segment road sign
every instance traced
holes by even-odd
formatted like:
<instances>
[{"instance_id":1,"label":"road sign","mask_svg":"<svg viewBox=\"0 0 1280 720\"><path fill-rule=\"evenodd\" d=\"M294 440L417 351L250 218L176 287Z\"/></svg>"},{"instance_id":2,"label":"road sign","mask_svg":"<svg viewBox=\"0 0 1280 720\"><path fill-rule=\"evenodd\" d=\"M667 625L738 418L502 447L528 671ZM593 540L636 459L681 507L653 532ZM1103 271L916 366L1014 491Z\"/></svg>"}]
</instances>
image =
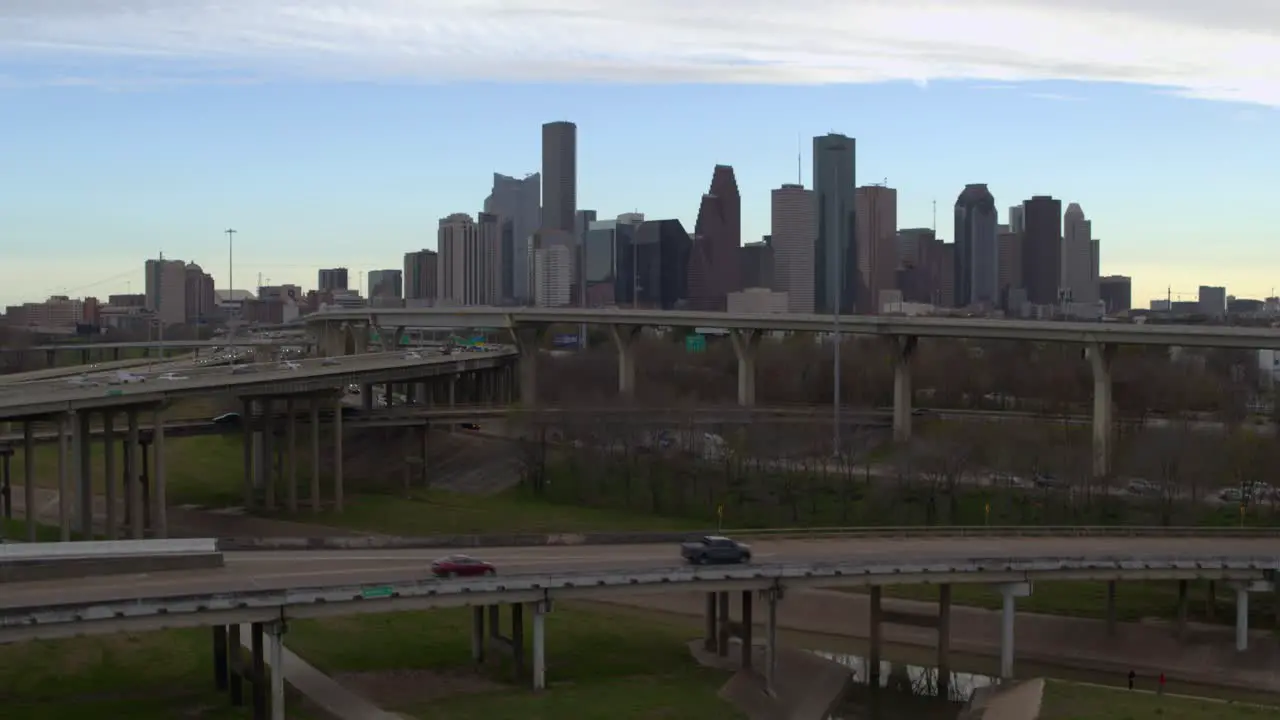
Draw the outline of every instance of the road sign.
<instances>
[{"instance_id":1,"label":"road sign","mask_svg":"<svg viewBox=\"0 0 1280 720\"><path fill-rule=\"evenodd\" d=\"M705 336L698 334L691 334L686 336L685 341L685 348L688 353L701 353L706 351L706 340Z\"/></svg>"},{"instance_id":2,"label":"road sign","mask_svg":"<svg viewBox=\"0 0 1280 720\"><path fill-rule=\"evenodd\" d=\"M394 593L394 589L389 586L376 587L366 588L362 590L361 596L366 599L391 597Z\"/></svg>"}]
</instances>

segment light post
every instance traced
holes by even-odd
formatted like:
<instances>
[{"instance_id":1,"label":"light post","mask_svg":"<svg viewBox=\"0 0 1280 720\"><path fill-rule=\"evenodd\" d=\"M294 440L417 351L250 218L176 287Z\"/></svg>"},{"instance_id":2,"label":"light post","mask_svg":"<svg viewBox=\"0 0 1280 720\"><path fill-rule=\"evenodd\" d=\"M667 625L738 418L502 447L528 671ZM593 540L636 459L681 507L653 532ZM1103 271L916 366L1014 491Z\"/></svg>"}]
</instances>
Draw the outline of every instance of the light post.
<instances>
[{"instance_id":1,"label":"light post","mask_svg":"<svg viewBox=\"0 0 1280 720\"><path fill-rule=\"evenodd\" d=\"M234 235L238 232L234 229L228 229L224 231L228 238L228 295L227 299L229 315L233 312L235 302L233 272L234 265L233 256ZM237 325L235 318L228 316L227 331L229 344L230 364L233 369L237 358L235 344Z\"/></svg>"},{"instance_id":2,"label":"light post","mask_svg":"<svg viewBox=\"0 0 1280 720\"><path fill-rule=\"evenodd\" d=\"M831 290L833 298L832 308L833 338L834 347L833 356L833 457L839 458L840 454L841 366L841 343L840 303L842 299L844 238L840 221L843 216L843 197L838 182L837 166L832 165L832 190L837 194L838 202L827 204L833 208L832 217L827 218L827 227L835 230L831 234L836 242L836 258L835 281Z\"/></svg>"}]
</instances>

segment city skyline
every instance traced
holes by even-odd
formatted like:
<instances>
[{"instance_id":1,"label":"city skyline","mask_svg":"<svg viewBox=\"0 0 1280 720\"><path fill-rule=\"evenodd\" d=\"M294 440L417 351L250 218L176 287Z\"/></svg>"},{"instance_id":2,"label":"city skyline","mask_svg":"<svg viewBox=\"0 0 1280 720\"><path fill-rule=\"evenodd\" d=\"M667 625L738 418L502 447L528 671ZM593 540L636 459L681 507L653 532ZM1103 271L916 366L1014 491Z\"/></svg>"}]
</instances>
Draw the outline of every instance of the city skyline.
<instances>
[{"instance_id":1,"label":"city skyline","mask_svg":"<svg viewBox=\"0 0 1280 720\"><path fill-rule=\"evenodd\" d=\"M895 191L899 227L932 227L937 206L938 237L954 241L950 207L965 184L987 184L1003 225L1010 207L1039 194L1082 206L1103 244L1098 274L1133 276L1135 305L1171 292L1189 299L1199 285L1223 285L1244 298L1270 295L1274 236L1269 187L1280 139L1264 71L1202 67L1156 86L1068 81L1118 79L1097 68L1116 58L1088 44L1092 59L1063 56L1079 65L1054 81L1024 82L1041 76L994 66L944 73L937 64L903 64L874 85L744 85L770 79L705 68L684 78L721 85L590 85L591 71L566 69L562 85L508 84L509 64L441 80L495 80L418 87L370 68L371 77L316 70L304 78L288 75L275 55L232 54L226 67L241 67L243 83L201 74L171 81L208 58L204 45L163 59L127 60L116 51L127 38L135 48L155 47L180 20L161 12L148 27L117 20L99 27L94 77L87 77L71 12L57 17L32 13L23 39L0 33L0 99L14 110L0 121L0 151L25 171L0 178L0 230L8 247L0 302L11 304L58 294L82 295L142 287L138 260L164 255L199 263L226 287L225 227L236 227L236 288L253 288L256 276L306 285L321 267L349 266L354 273L398 267L405 252L435 247L436 223L454 212L478 213L496 172L516 179L543 169L538 126L562 118L578 123L575 208L593 208L604 218L635 210L694 229L709 167L732 166L742 200L741 243L754 242L770 231L771 192L797 176L812 190L812 151L795 140L839 132L857 141L857 184L887 183ZM1221 41L1230 13L1221 10L1210 23L1184 25L1183 45ZM1156 38L1183 19L1147 17L1135 11L1118 17ZM867 78L828 76L798 60L809 82L849 82ZM388 3L357 3L371 19L393 17ZM636 82L651 82L656 60L639 58ZM1232 252L1220 252L1224 217L1231 217ZM210 21L206 37L213 44L232 23ZM1148 57L1143 69L1183 54L1175 49ZM1139 84L1162 80L1144 69L1129 79ZM25 43L42 39L61 48L56 54ZM1005 30L1029 19L1006 12ZM880 33L898 26L887 10ZM1179 173L1165 172L1175 151ZM715 37L712 48L737 42ZM1086 18L1069 8L1066 20ZM278 21L272 10L255 17Z\"/></svg>"}]
</instances>

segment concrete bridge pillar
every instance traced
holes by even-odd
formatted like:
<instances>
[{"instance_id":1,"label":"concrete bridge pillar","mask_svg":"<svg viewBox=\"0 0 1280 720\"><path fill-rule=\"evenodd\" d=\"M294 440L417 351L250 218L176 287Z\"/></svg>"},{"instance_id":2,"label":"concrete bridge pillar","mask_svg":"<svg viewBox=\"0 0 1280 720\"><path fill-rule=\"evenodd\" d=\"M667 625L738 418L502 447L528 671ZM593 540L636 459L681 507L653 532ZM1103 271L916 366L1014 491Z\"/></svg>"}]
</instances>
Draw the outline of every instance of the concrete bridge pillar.
<instances>
[{"instance_id":1,"label":"concrete bridge pillar","mask_svg":"<svg viewBox=\"0 0 1280 720\"><path fill-rule=\"evenodd\" d=\"M152 482L152 529L154 537L162 539L167 538L167 487L165 449L165 423L163 406L157 406L153 413L153 433L152 450L154 454L154 478ZM91 486L87 478L85 484L86 493L91 492ZM86 507L91 513L91 497L90 502ZM85 457L85 465L88 466L89 457Z\"/></svg>"},{"instance_id":2,"label":"concrete bridge pillar","mask_svg":"<svg viewBox=\"0 0 1280 720\"><path fill-rule=\"evenodd\" d=\"M718 618L717 629L717 654L721 657L727 657L729 648L730 630L730 618L729 595L727 591L722 591L717 594L717 602L718 606L717 613Z\"/></svg>"},{"instance_id":3,"label":"concrete bridge pillar","mask_svg":"<svg viewBox=\"0 0 1280 720\"><path fill-rule=\"evenodd\" d=\"M710 652L716 652L717 632L717 594L714 592L707 592L705 599L704 624L704 649Z\"/></svg>"},{"instance_id":4,"label":"concrete bridge pillar","mask_svg":"<svg viewBox=\"0 0 1280 720\"><path fill-rule=\"evenodd\" d=\"M512 331L519 353L519 383L520 403L528 409L537 405L537 360L541 344L548 326L540 324L514 326Z\"/></svg>"},{"instance_id":5,"label":"concrete bridge pillar","mask_svg":"<svg viewBox=\"0 0 1280 720\"><path fill-rule=\"evenodd\" d=\"M544 690L546 686L545 637L545 615L551 610L551 604L549 600L532 603L532 686L535 691Z\"/></svg>"},{"instance_id":6,"label":"concrete bridge pillar","mask_svg":"<svg viewBox=\"0 0 1280 720\"><path fill-rule=\"evenodd\" d=\"M1110 473L1111 450L1113 426L1112 417L1112 384L1111 369L1116 347L1110 344L1094 343L1087 348L1087 353L1092 369L1094 385L1093 390L1093 416L1092 420L1093 440L1093 473L1095 477L1107 477Z\"/></svg>"},{"instance_id":7,"label":"concrete bridge pillar","mask_svg":"<svg viewBox=\"0 0 1280 720\"><path fill-rule=\"evenodd\" d=\"M321 510L321 476L320 451L321 447L320 432L320 410L321 400L317 397L313 397L310 402L310 406L311 464L310 493L310 503L313 514L318 514Z\"/></svg>"},{"instance_id":8,"label":"concrete bridge pillar","mask_svg":"<svg viewBox=\"0 0 1280 720\"><path fill-rule=\"evenodd\" d=\"M740 612L741 616L740 659L741 669L748 670L752 669L753 641L753 591L747 590L741 592Z\"/></svg>"},{"instance_id":9,"label":"concrete bridge pillar","mask_svg":"<svg viewBox=\"0 0 1280 720\"><path fill-rule=\"evenodd\" d=\"M1016 598L1023 597L1029 597L1032 591L1032 583L1010 583L1000 586L1002 597L1000 672L1000 680L1011 680L1014 676L1014 644L1016 612Z\"/></svg>"},{"instance_id":10,"label":"concrete bridge pillar","mask_svg":"<svg viewBox=\"0 0 1280 720\"><path fill-rule=\"evenodd\" d=\"M252 510L255 505L255 475L254 456L255 436L253 419L254 403L253 398L243 398L241 414L242 444L242 463L244 500L245 510Z\"/></svg>"},{"instance_id":11,"label":"concrete bridge pillar","mask_svg":"<svg viewBox=\"0 0 1280 720\"><path fill-rule=\"evenodd\" d=\"M618 384L619 394L626 399L634 399L635 395L636 371L636 364L634 350L634 340L641 334L642 326L632 326L612 325L609 329L618 352Z\"/></svg>"},{"instance_id":12,"label":"concrete bridge pillar","mask_svg":"<svg viewBox=\"0 0 1280 720\"><path fill-rule=\"evenodd\" d=\"M286 629L283 622L278 621L266 624L266 631L268 643L268 656L267 663L270 668L270 696L269 703L271 720L286 720L285 705L285 674L283 666L284 654L283 637Z\"/></svg>"},{"instance_id":13,"label":"concrete bridge pillar","mask_svg":"<svg viewBox=\"0 0 1280 720\"><path fill-rule=\"evenodd\" d=\"M765 662L764 674L767 693L772 696L776 694L775 684L777 660L777 606L783 595L781 588L775 586L766 591L767 604L765 630L766 637Z\"/></svg>"},{"instance_id":14,"label":"concrete bridge pillar","mask_svg":"<svg viewBox=\"0 0 1280 720\"><path fill-rule=\"evenodd\" d=\"M895 442L908 442L912 435L912 408L913 400L912 377L912 361L917 344L917 338L913 336L901 336L891 338L894 345L894 385L893 430Z\"/></svg>"},{"instance_id":15,"label":"concrete bridge pillar","mask_svg":"<svg viewBox=\"0 0 1280 720\"><path fill-rule=\"evenodd\" d=\"M366 324L355 324L349 326L349 330L352 334L354 355L362 355L368 352L368 346L370 338L370 326Z\"/></svg>"},{"instance_id":16,"label":"concrete bridge pillar","mask_svg":"<svg viewBox=\"0 0 1280 720\"><path fill-rule=\"evenodd\" d=\"M738 404L743 407L754 407L756 398L756 358L763 331L755 329L731 330L730 336L738 362Z\"/></svg>"},{"instance_id":17,"label":"concrete bridge pillar","mask_svg":"<svg viewBox=\"0 0 1280 720\"><path fill-rule=\"evenodd\" d=\"M882 656L882 626L883 622L882 599L882 587L877 585L870 588L869 601L868 633L869 637L869 650L866 664L867 668L868 683L873 687L878 687L880 683Z\"/></svg>"},{"instance_id":18,"label":"concrete bridge pillar","mask_svg":"<svg viewBox=\"0 0 1280 720\"><path fill-rule=\"evenodd\" d=\"M37 538L38 517L37 516L36 487L34 474L35 458L34 428L31 421L23 421L23 430L24 500L26 518L27 542L36 542Z\"/></svg>"},{"instance_id":19,"label":"concrete bridge pillar","mask_svg":"<svg viewBox=\"0 0 1280 720\"><path fill-rule=\"evenodd\" d=\"M333 471L334 489L334 510L339 514L343 512L344 504L344 477L343 473L344 467L342 394L337 394L333 403L334 417L333 421L334 433L333 443L334 449Z\"/></svg>"},{"instance_id":20,"label":"concrete bridge pillar","mask_svg":"<svg viewBox=\"0 0 1280 720\"><path fill-rule=\"evenodd\" d=\"M472 608L471 649L471 653L473 662L480 664L484 662L485 656L485 606L477 606Z\"/></svg>"},{"instance_id":21,"label":"concrete bridge pillar","mask_svg":"<svg viewBox=\"0 0 1280 720\"><path fill-rule=\"evenodd\" d=\"M952 588L950 584L939 585L939 611L937 623L937 693L940 698L948 698L951 685L949 655L950 651Z\"/></svg>"},{"instance_id":22,"label":"concrete bridge pillar","mask_svg":"<svg viewBox=\"0 0 1280 720\"><path fill-rule=\"evenodd\" d=\"M125 476L126 520L128 521L131 539L142 539L144 528L144 512L141 489L142 479L142 459L141 437L137 408L128 408L127 413L127 435L125 449Z\"/></svg>"}]
</instances>

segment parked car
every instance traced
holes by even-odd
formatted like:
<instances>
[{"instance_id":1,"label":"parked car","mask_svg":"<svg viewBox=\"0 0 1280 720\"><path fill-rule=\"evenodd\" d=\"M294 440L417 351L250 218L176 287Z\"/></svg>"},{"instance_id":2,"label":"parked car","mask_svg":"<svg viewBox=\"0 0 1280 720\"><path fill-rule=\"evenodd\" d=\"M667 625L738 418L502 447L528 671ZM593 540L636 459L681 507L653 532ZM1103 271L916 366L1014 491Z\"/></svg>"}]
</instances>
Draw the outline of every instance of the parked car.
<instances>
[{"instance_id":1,"label":"parked car","mask_svg":"<svg viewBox=\"0 0 1280 720\"><path fill-rule=\"evenodd\" d=\"M751 561L751 552L750 547L726 537L718 536L705 536L697 540L681 543L681 556L692 564L746 563Z\"/></svg>"},{"instance_id":2,"label":"parked car","mask_svg":"<svg viewBox=\"0 0 1280 720\"><path fill-rule=\"evenodd\" d=\"M220 424L224 425L235 424L239 422L241 418L240 414L236 412L228 412L214 417L211 421L216 424Z\"/></svg>"},{"instance_id":3,"label":"parked car","mask_svg":"<svg viewBox=\"0 0 1280 720\"><path fill-rule=\"evenodd\" d=\"M496 574L496 567L490 563L465 555L451 555L432 562L431 567L432 574L437 577L447 578L458 577L491 576Z\"/></svg>"}]
</instances>

